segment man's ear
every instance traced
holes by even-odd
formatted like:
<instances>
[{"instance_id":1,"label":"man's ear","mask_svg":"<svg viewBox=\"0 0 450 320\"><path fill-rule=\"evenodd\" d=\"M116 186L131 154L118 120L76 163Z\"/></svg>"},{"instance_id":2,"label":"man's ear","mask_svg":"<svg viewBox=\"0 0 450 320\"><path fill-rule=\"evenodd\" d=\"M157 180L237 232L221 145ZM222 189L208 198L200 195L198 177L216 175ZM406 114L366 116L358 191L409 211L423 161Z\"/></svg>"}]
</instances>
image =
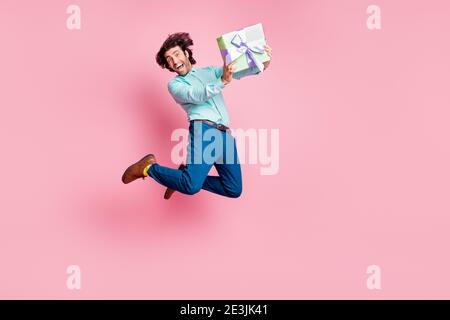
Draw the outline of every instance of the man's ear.
<instances>
[{"instance_id":1,"label":"man's ear","mask_svg":"<svg viewBox=\"0 0 450 320\"><path fill-rule=\"evenodd\" d=\"M189 57L189 53L186 49L185 52L186 57L190 58Z\"/></svg>"}]
</instances>

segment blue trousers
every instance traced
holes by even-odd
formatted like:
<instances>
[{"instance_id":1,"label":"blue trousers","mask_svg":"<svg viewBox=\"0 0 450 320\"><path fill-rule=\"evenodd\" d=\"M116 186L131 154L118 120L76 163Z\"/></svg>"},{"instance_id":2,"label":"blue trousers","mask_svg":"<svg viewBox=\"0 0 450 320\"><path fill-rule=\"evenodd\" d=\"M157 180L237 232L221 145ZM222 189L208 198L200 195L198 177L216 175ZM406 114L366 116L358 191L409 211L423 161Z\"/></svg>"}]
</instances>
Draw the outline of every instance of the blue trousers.
<instances>
[{"instance_id":1,"label":"blue trousers","mask_svg":"<svg viewBox=\"0 0 450 320\"><path fill-rule=\"evenodd\" d=\"M187 151L186 168L183 170L172 169L155 163L148 169L148 175L161 184L184 194L192 195L198 192L202 189L227 197L236 198L240 196L242 192L242 178L240 165L236 147L236 141L229 131L224 132L207 123L198 121L191 121L189 128L189 141ZM219 176L209 176L208 173L214 164Z\"/></svg>"}]
</instances>

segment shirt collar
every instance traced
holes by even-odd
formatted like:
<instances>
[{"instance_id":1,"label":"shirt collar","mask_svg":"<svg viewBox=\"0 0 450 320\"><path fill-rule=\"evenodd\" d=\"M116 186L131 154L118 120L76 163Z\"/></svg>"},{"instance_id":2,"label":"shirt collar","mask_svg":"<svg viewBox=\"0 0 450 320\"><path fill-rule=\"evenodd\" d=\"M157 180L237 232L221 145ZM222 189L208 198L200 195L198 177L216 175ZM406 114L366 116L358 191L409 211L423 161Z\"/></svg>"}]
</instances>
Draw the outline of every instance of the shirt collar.
<instances>
[{"instance_id":1,"label":"shirt collar","mask_svg":"<svg viewBox=\"0 0 450 320\"><path fill-rule=\"evenodd\" d=\"M180 77L185 77L189 75L194 74L196 71L197 73L197 68L193 66L192 66L191 70L185 75L183 76L177 75Z\"/></svg>"}]
</instances>

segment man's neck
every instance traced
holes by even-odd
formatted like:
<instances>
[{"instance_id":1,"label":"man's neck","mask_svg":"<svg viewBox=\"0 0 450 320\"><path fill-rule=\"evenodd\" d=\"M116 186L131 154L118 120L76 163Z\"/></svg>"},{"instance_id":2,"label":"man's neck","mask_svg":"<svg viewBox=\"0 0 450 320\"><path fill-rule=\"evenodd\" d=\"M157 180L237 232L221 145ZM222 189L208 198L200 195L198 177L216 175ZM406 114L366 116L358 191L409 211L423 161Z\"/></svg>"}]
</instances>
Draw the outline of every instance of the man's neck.
<instances>
[{"instance_id":1,"label":"man's neck","mask_svg":"<svg viewBox=\"0 0 450 320\"><path fill-rule=\"evenodd\" d=\"M179 75L183 77L187 75L192 71L194 67L191 65L190 69L185 73L187 74L181 75Z\"/></svg>"}]
</instances>

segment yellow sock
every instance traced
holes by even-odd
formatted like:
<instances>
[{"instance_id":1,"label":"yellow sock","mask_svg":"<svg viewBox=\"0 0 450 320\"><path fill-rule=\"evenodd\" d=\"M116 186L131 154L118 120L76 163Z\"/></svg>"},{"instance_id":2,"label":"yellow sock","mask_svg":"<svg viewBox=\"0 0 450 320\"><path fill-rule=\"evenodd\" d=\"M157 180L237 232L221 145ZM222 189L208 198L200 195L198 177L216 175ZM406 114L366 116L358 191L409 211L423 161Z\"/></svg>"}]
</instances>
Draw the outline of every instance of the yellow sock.
<instances>
[{"instance_id":1,"label":"yellow sock","mask_svg":"<svg viewBox=\"0 0 450 320\"><path fill-rule=\"evenodd\" d=\"M147 172L149 168L150 168L152 164L150 164L144 168L143 173L144 177L148 177L148 173Z\"/></svg>"}]
</instances>

